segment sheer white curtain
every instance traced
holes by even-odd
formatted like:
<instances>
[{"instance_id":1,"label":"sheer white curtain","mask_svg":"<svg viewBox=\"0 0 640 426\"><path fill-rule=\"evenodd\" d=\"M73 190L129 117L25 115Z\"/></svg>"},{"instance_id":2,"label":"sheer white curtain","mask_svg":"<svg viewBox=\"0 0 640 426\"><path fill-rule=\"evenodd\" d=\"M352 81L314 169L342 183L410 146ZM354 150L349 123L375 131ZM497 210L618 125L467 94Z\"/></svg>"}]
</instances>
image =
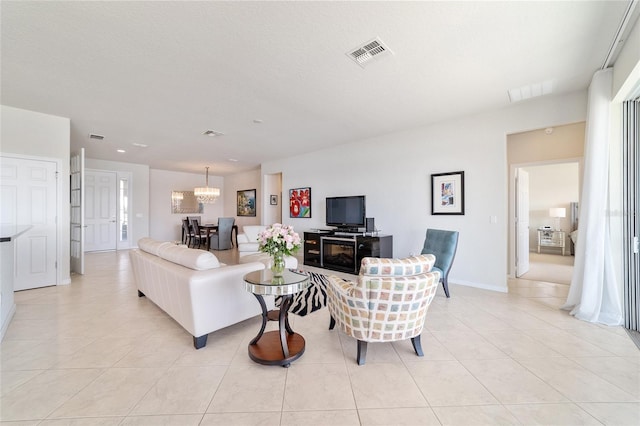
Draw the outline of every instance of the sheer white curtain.
<instances>
[{"instance_id":1,"label":"sheer white curtain","mask_svg":"<svg viewBox=\"0 0 640 426\"><path fill-rule=\"evenodd\" d=\"M608 204L609 142L609 127L612 84L612 68L596 72L589 88L585 151L585 164L582 196L580 202L580 210L578 236L575 252L575 265L569 294L563 309L571 309L571 314L582 320L610 325L622 325L622 312L619 294L613 267L607 213Z\"/></svg>"}]
</instances>

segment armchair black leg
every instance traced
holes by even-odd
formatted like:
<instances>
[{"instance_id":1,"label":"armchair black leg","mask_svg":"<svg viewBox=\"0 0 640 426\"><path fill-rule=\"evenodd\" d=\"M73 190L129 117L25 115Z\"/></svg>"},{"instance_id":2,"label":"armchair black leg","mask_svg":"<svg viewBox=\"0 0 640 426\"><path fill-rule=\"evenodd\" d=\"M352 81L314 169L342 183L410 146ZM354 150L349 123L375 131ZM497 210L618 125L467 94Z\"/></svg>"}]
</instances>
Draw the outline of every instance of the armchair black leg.
<instances>
[{"instance_id":1,"label":"armchair black leg","mask_svg":"<svg viewBox=\"0 0 640 426\"><path fill-rule=\"evenodd\" d=\"M357 348L357 361L358 365L364 365L365 363L367 351L367 342L359 340L358 339Z\"/></svg>"},{"instance_id":2,"label":"armchair black leg","mask_svg":"<svg viewBox=\"0 0 640 426\"><path fill-rule=\"evenodd\" d=\"M197 337L193 336L193 341L195 349L199 349L205 347L206 345L208 335L206 333L205 335Z\"/></svg>"},{"instance_id":3,"label":"armchair black leg","mask_svg":"<svg viewBox=\"0 0 640 426\"><path fill-rule=\"evenodd\" d=\"M145 297L145 294L139 290L138 291L138 297Z\"/></svg>"},{"instance_id":4,"label":"armchair black leg","mask_svg":"<svg viewBox=\"0 0 640 426\"><path fill-rule=\"evenodd\" d=\"M330 317L330 321L329 330L333 330L336 324L336 323L335 319L331 316Z\"/></svg>"},{"instance_id":5,"label":"armchair black leg","mask_svg":"<svg viewBox=\"0 0 640 426\"><path fill-rule=\"evenodd\" d=\"M424 354L421 345L421 335L419 335L412 338L411 339L412 344L417 356L421 357L425 355Z\"/></svg>"},{"instance_id":6,"label":"armchair black leg","mask_svg":"<svg viewBox=\"0 0 640 426\"><path fill-rule=\"evenodd\" d=\"M444 277L442 280L443 287L446 297L449 298L450 296L448 286L448 277Z\"/></svg>"}]
</instances>

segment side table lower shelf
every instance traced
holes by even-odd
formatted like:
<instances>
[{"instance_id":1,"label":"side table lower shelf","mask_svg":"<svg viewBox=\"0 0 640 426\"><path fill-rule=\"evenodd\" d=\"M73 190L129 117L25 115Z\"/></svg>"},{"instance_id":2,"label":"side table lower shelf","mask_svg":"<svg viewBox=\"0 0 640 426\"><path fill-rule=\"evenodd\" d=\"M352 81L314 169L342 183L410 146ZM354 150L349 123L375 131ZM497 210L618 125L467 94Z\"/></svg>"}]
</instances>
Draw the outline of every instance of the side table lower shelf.
<instances>
[{"instance_id":1,"label":"side table lower shelf","mask_svg":"<svg viewBox=\"0 0 640 426\"><path fill-rule=\"evenodd\" d=\"M285 358L282 349L280 335L280 331L272 331L264 333L260 338L259 341L254 344L248 346L249 357L255 362L266 365L281 365L286 366L300 357L305 352L305 340L300 334L296 333L290 334L286 333L286 340L289 353L289 356Z\"/></svg>"}]
</instances>

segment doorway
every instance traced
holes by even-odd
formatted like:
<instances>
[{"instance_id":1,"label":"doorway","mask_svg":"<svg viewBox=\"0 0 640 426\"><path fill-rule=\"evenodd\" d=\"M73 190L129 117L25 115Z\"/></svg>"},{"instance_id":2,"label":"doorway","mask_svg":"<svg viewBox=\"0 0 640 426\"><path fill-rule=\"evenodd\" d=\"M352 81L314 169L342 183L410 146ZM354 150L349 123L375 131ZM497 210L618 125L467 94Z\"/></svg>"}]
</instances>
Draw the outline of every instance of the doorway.
<instances>
[{"instance_id":1,"label":"doorway","mask_svg":"<svg viewBox=\"0 0 640 426\"><path fill-rule=\"evenodd\" d=\"M527 217L528 230L521 230L519 226L517 232L516 257L518 261L516 277L534 281L540 281L570 285L573 268L571 233L577 229L577 217L574 212L574 206L578 206L580 171L579 160L574 161L534 164L516 168L516 176L528 175L527 198L528 212L523 212ZM528 271L521 271L521 261L528 258ZM516 200L519 201L523 198L520 192L522 186L518 184ZM529 244L525 246L521 243L523 231Z\"/></svg>"},{"instance_id":2,"label":"doorway","mask_svg":"<svg viewBox=\"0 0 640 426\"><path fill-rule=\"evenodd\" d=\"M508 243L509 263L508 276L514 278L526 273L522 270L518 271L519 257L526 259L531 255L533 262L530 267L537 268L539 264L550 264L549 259L561 260L561 249L550 248L541 249L542 263L537 257L538 228L547 226L553 228L557 221L549 215L549 208L566 208L565 218L560 218L560 224L565 234L565 261L572 261L569 233L572 229L570 203L578 201L582 183L581 175L584 147L585 121L512 134L507 135L507 159L509 170L509 212ZM519 171L528 172L530 184L529 193L529 214L527 218L530 222L527 230L520 230L529 240L528 244L522 244L522 237L520 240L522 247L518 248L518 234L516 209L518 205L517 175ZM544 259L545 255L554 257Z\"/></svg>"},{"instance_id":3,"label":"doorway","mask_svg":"<svg viewBox=\"0 0 640 426\"><path fill-rule=\"evenodd\" d=\"M84 190L85 196L85 252L98 251L116 250L117 238L117 172L86 169L85 174Z\"/></svg>"}]
</instances>

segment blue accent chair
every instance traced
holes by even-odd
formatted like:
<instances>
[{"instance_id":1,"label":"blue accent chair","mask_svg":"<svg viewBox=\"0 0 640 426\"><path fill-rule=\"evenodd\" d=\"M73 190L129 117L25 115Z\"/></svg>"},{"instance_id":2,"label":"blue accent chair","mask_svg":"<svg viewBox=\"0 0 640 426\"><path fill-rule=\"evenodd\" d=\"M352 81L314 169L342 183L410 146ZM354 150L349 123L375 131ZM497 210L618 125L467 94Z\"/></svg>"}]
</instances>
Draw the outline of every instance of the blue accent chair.
<instances>
[{"instance_id":1,"label":"blue accent chair","mask_svg":"<svg viewBox=\"0 0 640 426\"><path fill-rule=\"evenodd\" d=\"M433 229L427 229L425 241L421 254L431 254L435 255L436 259L435 263L432 269L440 272L440 277L446 297L450 297L448 286L448 275L454 259L457 248L459 233L458 231L453 231Z\"/></svg>"}]
</instances>

